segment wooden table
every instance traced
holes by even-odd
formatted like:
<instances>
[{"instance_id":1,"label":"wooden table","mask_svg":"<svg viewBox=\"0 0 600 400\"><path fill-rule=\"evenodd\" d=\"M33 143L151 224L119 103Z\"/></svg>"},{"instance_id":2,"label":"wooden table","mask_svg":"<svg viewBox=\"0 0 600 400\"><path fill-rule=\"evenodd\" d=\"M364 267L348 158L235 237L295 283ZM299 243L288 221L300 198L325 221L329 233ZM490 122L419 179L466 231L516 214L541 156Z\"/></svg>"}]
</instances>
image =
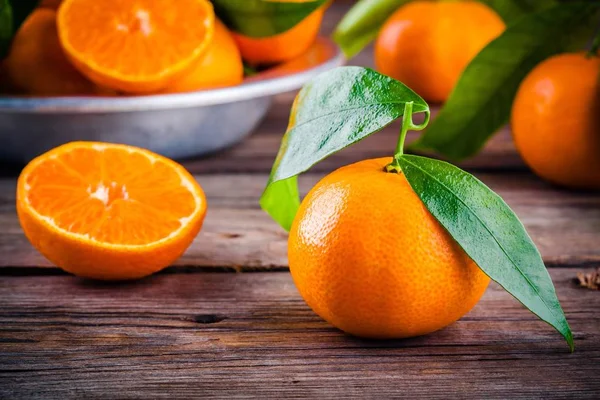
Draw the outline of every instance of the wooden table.
<instances>
[{"instance_id":1,"label":"wooden table","mask_svg":"<svg viewBox=\"0 0 600 400\"><path fill-rule=\"evenodd\" d=\"M0 200L0 398L76 398L287 397L343 398L350 397L570 398L600 398L600 292L581 288L573 281L577 272L589 272L600 265L600 194L566 191L546 184L531 174L518 158L506 129L498 134L480 155L462 165L498 192L520 216L541 251L575 335L576 351L571 355L561 337L493 283L473 312L441 331L424 337L395 341L369 341L349 337L320 320L300 298L286 269L286 234L259 209L258 200L285 127L292 95L280 96L266 120L244 144L210 158L185 162L208 194L209 210L204 228L187 253L171 269L137 282L117 284L93 282L70 276L53 267L31 247L22 234L15 213L14 196L17 168L1 165ZM390 155L397 137L397 124L322 162L300 180L303 192L333 168L366 158ZM369 51L357 61L369 65Z\"/></svg>"}]
</instances>

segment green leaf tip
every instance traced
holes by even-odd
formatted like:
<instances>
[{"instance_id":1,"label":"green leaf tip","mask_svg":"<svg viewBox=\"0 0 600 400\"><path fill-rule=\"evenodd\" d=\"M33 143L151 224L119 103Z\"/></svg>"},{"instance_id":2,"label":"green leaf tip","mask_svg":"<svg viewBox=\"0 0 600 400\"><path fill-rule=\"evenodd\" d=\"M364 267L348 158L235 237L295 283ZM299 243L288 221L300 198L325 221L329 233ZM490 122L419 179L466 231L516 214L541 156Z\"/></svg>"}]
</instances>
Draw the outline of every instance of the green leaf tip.
<instances>
[{"instance_id":1,"label":"green leaf tip","mask_svg":"<svg viewBox=\"0 0 600 400\"><path fill-rule=\"evenodd\" d=\"M296 176L330 155L364 138L388 125L403 115L406 102L412 102L412 113L429 112L429 107L423 99L402 83L367 68L357 67L340 67L320 75L304 86L297 97L290 118L290 123L273 166L269 180L260 200L261 207L269 214L285 229L289 230L300 203L297 185Z\"/></svg>"},{"instance_id":2,"label":"green leaf tip","mask_svg":"<svg viewBox=\"0 0 600 400\"><path fill-rule=\"evenodd\" d=\"M542 320L554 327L566 340L572 352L574 348L573 336L556 294L552 281L539 252L516 215L500 197L475 177L448 163L419 156L403 155L397 160L410 185L431 213L481 269L486 274L501 286Z\"/></svg>"},{"instance_id":3,"label":"green leaf tip","mask_svg":"<svg viewBox=\"0 0 600 400\"><path fill-rule=\"evenodd\" d=\"M7 0L0 0L0 61L4 58L8 52L13 34L13 13L10 2Z\"/></svg>"},{"instance_id":4,"label":"green leaf tip","mask_svg":"<svg viewBox=\"0 0 600 400\"><path fill-rule=\"evenodd\" d=\"M36 7L37 7L40 0L13 0L12 2L9 0L0 0L0 61L8 54L12 40L14 35L25 20Z\"/></svg>"}]
</instances>

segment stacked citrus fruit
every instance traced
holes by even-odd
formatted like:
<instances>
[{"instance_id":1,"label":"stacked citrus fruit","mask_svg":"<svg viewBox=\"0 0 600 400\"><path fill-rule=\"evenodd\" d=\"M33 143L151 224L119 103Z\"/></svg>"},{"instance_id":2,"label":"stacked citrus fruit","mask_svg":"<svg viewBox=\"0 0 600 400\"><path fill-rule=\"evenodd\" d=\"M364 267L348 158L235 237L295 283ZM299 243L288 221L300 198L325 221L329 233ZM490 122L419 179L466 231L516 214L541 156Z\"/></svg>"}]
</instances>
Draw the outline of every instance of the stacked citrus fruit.
<instances>
[{"instance_id":1,"label":"stacked citrus fruit","mask_svg":"<svg viewBox=\"0 0 600 400\"><path fill-rule=\"evenodd\" d=\"M307 50L315 40L322 19L324 7L319 8L291 29L271 37L253 38L231 32L215 15L212 3L207 0L107 0L100 3L95 0L44 0L30 15L14 37L9 53L3 64L3 76L11 90L23 94L48 96L110 94L143 94L183 92L238 85L244 80L244 61L253 66L261 66L284 62L297 57Z\"/></svg>"}]
</instances>

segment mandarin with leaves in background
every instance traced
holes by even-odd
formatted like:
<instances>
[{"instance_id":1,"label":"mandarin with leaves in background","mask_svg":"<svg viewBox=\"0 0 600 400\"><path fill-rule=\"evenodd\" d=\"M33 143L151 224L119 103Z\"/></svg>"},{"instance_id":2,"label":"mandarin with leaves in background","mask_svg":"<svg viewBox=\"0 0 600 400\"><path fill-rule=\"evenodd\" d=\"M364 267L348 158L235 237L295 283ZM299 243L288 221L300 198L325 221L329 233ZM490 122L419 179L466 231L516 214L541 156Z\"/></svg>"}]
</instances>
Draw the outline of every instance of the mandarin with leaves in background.
<instances>
[{"instance_id":1,"label":"mandarin with leaves in background","mask_svg":"<svg viewBox=\"0 0 600 400\"><path fill-rule=\"evenodd\" d=\"M600 189L600 58L595 54L581 52L560 54L546 60L531 71L521 84L512 107L511 128L516 147L525 161L537 175L553 183L569 187L588 189Z\"/></svg>"},{"instance_id":2,"label":"mandarin with leaves in background","mask_svg":"<svg viewBox=\"0 0 600 400\"><path fill-rule=\"evenodd\" d=\"M375 62L379 71L403 82L412 88L425 99L432 102L442 102L447 99L464 69L478 52L492 40L502 33L505 28L504 22L492 9L477 1L415 1L400 7L385 23L379 33L375 46Z\"/></svg>"},{"instance_id":3,"label":"mandarin with leaves in background","mask_svg":"<svg viewBox=\"0 0 600 400\"><path fill-rule=\"evenodd\" d=\"M475 155L482 149L488 139L510 120L513 102L521 84L528 74L541 63L557 54L579 52L589 47L600 20L600 1L578 1L558 2L541 0L534 2L543 7L536 11L525 14L508 24L507 29L480 52L465 69L451 95L425 133L408 146L413 151L434 151L453 161L460 161ZM575 119L584 116L587 110L596 101L589 98L590 88L581 91L582 97L573 101L583 107L571 113L571 105L565 105L554 113L545 113L547 118L543 125L548 127L554 125L566 128L576 123ZM573 72L572 79L577 81L579 72L588 77L587 67L581 62L581 71ZM568 132L562 132L565 138L570 137L577 141L577 135L570 136ZM544 140L537 142L536 147L544 148ZM542 115L533 110L532 117L536 119ZM522 134L534 137L536 133L527 132ZM569 79L563 76L562 80L566 83ZM588 123L580 121L580 127ZM548 100L556 96L549 95ZM511 4L507 1L500 4ZM525 121L530 117L524 116ZM541 149L534 151L545 152Z\"/></svg>"},{"instance_id":4,"label":"mandarin with leaves in background","mask_svg":"<svg viewBox=\"0 0 600 400\"><path fill-rule=\"evenodd\" d=\"M356 67L344 67L322 74L305 86L296 98L288 127L261 200L261 206L284 228L290 230L288 245L289 267L299 292L315 312L338 328L355 335L378 338L407 337L424 334L440 329L463 316L477 303L491 278L543 320L560 332L573 350L573 337L540 254L519 219L502 199L475 177L448 163L424 157L404 154L404 143L408 130L423 130L429 122L430 110L426 102L401 82L368 69ZM340 169L325 176L300 203L296 176L328 156L378 131L400 117L402 121L397 147L390 158L363 161ZM425 122L413 124L413 114L425 113Z\"/></svg>"}]
</instances>

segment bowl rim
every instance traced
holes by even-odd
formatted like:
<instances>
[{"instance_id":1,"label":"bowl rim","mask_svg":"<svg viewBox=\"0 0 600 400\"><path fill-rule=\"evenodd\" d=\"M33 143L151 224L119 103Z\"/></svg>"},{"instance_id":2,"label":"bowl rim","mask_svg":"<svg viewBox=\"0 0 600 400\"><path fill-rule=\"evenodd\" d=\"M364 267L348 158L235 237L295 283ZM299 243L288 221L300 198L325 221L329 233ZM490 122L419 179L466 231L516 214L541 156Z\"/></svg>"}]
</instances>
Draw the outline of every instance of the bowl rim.
<instances>
[{"instance_id":1,"label":"bowl rim","mask_svg":"<svg viewBox=\"0 0 600 400\"><path fill-rule=\"evenodd\" d=\"M64 113L95 113L161 110L219 105L271 96L299 89L311 79L321 73L344 64L345 58L341 50L330 38L318 37L319 41L327 46L331 53L330 57L318 65L302 71L286 75L273 77L268 76L269 70L250 78L246 79L244 83L231 87L184 93L118 97L78 96L48 97L30 97L0 96L0 112L41 113L59 114ZM260 77L264 74L265 78Z\"/></svg>"}]
</instances>

